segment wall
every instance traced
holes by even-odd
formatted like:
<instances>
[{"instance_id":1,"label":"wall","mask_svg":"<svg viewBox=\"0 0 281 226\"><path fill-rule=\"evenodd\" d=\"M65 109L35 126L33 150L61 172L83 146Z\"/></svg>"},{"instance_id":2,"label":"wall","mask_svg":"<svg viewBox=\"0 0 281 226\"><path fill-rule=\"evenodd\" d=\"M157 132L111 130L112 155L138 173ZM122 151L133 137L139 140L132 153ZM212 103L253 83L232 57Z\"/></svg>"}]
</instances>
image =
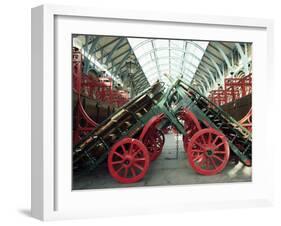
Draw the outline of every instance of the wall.
<instances>
[{"instance_id":1,"label":"wall","mask_svg":"<svg viewBox=\"0 0 281 226\"><path fill-rule=\"evenodd\" d=\"M1 225L36 225L42 223L29 217L30 197L30 8L43 3L52 3L47 0L10 0L1 2L1 33L0 37L1 49L0 59L1 65L1 125L1 161L0 166L1 178L0 219ZM162 215L126 217L103 219L49 223L53 225L106 225L182 225L252 225L263 223L270 225L280 225L281 221L280 216L281 209L280 204L281 152L277 142L280 138L280 99L276 98L276 105L268 110L273 121L269 126L272 130L271 135L275 144L275 172L268 172L268 176L275 178L276 202L274 207L267 208L203 211ZM280 76L276 77L280 72L279 65L281 48L281 18L279 1L268 0L254 1L237 0L233 1L214 0L210 1L194 0L153 1L149 0L134 1L110 0L105 1L89 0L55 0L56 4L86 5L103 7L105 11L109 7L117 9L132 9L157 11L157 10L198 14L241 16L275 18L275 66L276 70L275 83L275 92L280 98L280 91L276 88L280 83Z\"/></svg>"}]
</instances>

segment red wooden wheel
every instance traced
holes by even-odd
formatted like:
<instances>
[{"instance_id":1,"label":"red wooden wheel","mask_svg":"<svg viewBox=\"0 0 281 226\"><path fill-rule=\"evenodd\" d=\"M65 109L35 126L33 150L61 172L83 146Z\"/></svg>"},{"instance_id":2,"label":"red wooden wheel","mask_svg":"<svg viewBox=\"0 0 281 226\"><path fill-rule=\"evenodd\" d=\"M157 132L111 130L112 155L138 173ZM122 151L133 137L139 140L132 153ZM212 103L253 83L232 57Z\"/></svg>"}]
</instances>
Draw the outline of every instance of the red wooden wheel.
<instances>
[{"instance_id":1,"label":"red wooden wheel","mask_svg":"<svg viewBox=\"0 0 281 226\"><path fill-rule=\"evenodd\" d=\"M226 137L222 134L216 130L212 128L206 128L208 129L203 129L194 134L190 141L188 145L188 153L187 151L188 160L193 169L197 172L204 175L213 175L218 173L222 171L225 167L229 159L230 152L228 143Z\"/></svg>"},{"instance_id":2,"label":"red wooden wheel","mask_svg":"<svg viewBox=\"0 0 281 226\"><path fill-rule=\"evenodd\" d=\"M199 122L195 115L190 111L189 112L186 108L179 113L179 119L184 121L184 126L186 133L187 134L183 137L184 147L184 148L187 153L188 148L188 144L193 136L197 131L201 130L201 127Z\"/></svg>"},{"instance_id":3,"label":"red wooden wheel","mask_svg":"<svg viewBox=\"0 0 281 226\"><path fill-rule=\"evenodd\" d=\"M153 161L157 159L161 153L165 142L165 137L162 131L161 131L154 127L151 127L143 139L143 142L145 146L146 146L150 156L150 160Z\"/></svg>"},{"instance_id":4,"label":"red wooden wheel","mask_svg":"<svg viewBox=\"0 0 281 226\"><path fill-rule=\"evenodd\" d=\"M134 183L140 180L144 177L148 170L150 161L149 156L147 149L144 144L140 141L135 139L129 138L123 138L123 139L114 144L111 149L108 156L108 165L109 171L112 177L121 183Z\"/></svg>"},{"instance_id":5,"label":"red wooden wheel","mask_svg":"<svg viewBox=\"0 0 281 226\"><path fill-rule=\"evenodd\" d=\"M142 131L139 138L144 144L147 148L150 156L150 160L153 161L157 159L161 153L164 145L165 140L163 132L157 129L157 126L161 121L163 117L163 114L160 114L153 117L147 122Z\"/></svg>"},{"instance_id":6,"label":"red wooden wheel","mask_svg":"<svg viewBox=\"0 0 281 226\"><path fill-rule=\"evenodd\" d=\"M239 122L241 125L251 132L252 132L252 107L249 111Z\"/></svg>"}]
</instances>

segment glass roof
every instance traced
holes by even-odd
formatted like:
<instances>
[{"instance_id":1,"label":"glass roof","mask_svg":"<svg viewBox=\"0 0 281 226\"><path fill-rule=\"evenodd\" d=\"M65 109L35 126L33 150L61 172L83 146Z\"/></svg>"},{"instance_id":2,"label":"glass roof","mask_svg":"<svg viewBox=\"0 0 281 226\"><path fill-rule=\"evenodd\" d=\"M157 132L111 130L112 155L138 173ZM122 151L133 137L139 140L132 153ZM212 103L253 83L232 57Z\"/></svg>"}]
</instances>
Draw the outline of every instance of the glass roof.
<instances>
[{"instance_id":1,"label":"glass roof","mask_svg":"<svg viewBox=\"0 0 281 226\"><path fill-rule=\"evenodd\" d=\"M168 85L175 80L180 77L181 77L189 83L190 83L195 73L203 55L207 47L209 42L205 41L172 40L162 39L152 39L132 38L128 38L130 44L133 49L136 56L141 66L143 71L147 78L150 84L153 84L155 81L160 80L164 82Z\"/></svg>"}]
</instances>

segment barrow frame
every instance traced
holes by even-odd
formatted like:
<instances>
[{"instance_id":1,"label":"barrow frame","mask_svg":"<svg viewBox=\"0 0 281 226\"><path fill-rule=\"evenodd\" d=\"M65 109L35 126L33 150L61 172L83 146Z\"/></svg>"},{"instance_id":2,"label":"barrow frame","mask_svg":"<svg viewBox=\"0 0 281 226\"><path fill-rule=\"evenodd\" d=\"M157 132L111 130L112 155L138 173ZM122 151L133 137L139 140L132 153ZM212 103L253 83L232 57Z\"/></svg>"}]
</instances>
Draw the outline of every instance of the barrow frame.
<instances>
[{"instance_id":1,"label":"barrow frame","mask_svg":"<svg viewBox=\"0 0 281 226\"><path fill-rule=\"evenodd\" d=\"M219 16L205 16L178 14L166 12L152 12L118 11L111 9L106 10L94 8L48 5L32 8L32 110L32 191L31 210L32 216L42 220L48 220L95 217L166 212L174 212L203 209L237 207L247 207L271 205L273 201L273 177L266 176L265 171L273 172L273 145L269 141L269 127L263 124L264 118L270 123L270 117L266 115L266 111L275 99L269 98L273 91L267 88L274 84L273 67L273 24L271 20L248 18L225 17ZM109 189L105 191L96 191L74 192L63 183L58 183L57 170L63 166L56 154L66 150L57 149L56 130L59 123L56 113L57 106L56 102L57 94L61 93L55 78L57 71L55 58L58 47L55 42L55 36L58 31L55 26L56 19L60 17L68 17L78 21L81 17L84 21L124 21L132 23L140 23L148 27L154 24L161 30L162 25L183 27L190 25L199 29L203 27L225 29L225 31L232 28L238 29L261 31L266 38L261 42L254 43L254 48L258 49L262 45L263 53L266 57L264 61L260 62L266 75L262 75L260 71L254 71L258 76L253 82L253 110L254 114L253 141L254 158L255 162L253 182L244 184L229 184L193 186L180 186L145 188L136 188L126 189L126 198L118 209L108 205L104 199L99 199L100 196L118 199L118 194L125 189ZM62 193L56 191L62 189L75 198L67 200ZM217 194L219 191L220 197L207 199L207 195ZM203 197L196 199L191 196L204 192ZM258 51L253 53L256 60L262 56L257 56ZM208 39L207 32L200 39ZM57 206L57 200L61 200L61 206ZM133 197L137 198L135 202L130 202ZM262 90L263 96L256 91ZM95 201L94 208L90 201ZM267 155L262 155L266 149ZM269 99L266 103L262 101ZM230 191L232 195L227 195ZM94 195L97 199L92 199ZM173 36L168 30L169 35Z\"/></svg>"}]
</instances>

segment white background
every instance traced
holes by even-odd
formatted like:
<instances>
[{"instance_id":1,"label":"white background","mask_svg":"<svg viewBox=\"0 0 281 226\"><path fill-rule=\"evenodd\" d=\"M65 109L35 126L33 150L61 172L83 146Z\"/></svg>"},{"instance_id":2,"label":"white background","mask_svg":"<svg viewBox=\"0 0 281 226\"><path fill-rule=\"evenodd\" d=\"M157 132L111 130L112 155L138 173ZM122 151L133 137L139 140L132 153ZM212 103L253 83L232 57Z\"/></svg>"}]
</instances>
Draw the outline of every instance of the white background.
<instances>
[{"instance_id":1,"label":"white background","mask_svg":"<svg viewBox=\"0 0 281 226\"><path fill-rule=\"evenodd\" d=\"M169 225L173 224L190 225L194 224L199 225L251 225L258 224L281 225L281 198L280 194L281 188L281 148L277 146L281 127L280 118L281 113L280 108L280 93L277 89L280 82L278 75L281 56L280 42L281 38L281 17L277 1L253 1L237 0L228 2L219 0L205 1L198 0L184 1L175 0L166 2L146 0L137 1L91 0L86 1L58 0L53 2L29 0L10 0L1 2L0 38L1 50L0 58L1 66L1 84L0 88L1 102L1 157L0 170L1 174L0 199L0 219L1 225L31 225L42 224L42 222L29 217L30 199L30 8L43 3L48 3L96 6L105 10L108 7L117 9L160 11L200 14L242 16L270 18L275 19L275 81L276 105L269 110L272 114L272 139L275 144L275 172L268 172L268 176L274 176L276 200L274 207L266 208L201 211L173 214L164 214L101 219L55 222L47 223L54 225L136 225ZM93 202L93 208L97 207Z\"/></svg>"},{"instance_id":2,"label":"white background","mask_svg":"<svg viewBox=\"0 0 281 226\"><path fill-rule=\"evenodd\" d=\"M61 219L74 219L83 216L111 216L130 215L125 213L178 212L185 208L194 209L212 209L228 200L228 204L224 206L240 207L241 205L256 206L261 204L255 200L271 195L272 185L272 178L268 176L272 160L271 155L264 156L267 131L264 122L266 110L262 104L266 102L266 96L257 91L264 89L264 85L272 78L264 76L267 72L266 67L267 58L266 43L266 34L264 30L258 30L233 27L229 28L203 25L190 25L160 24L144 23L139 21L132 23L120 21L98 20L57 16L55 20L56 70L55 78L56 86L56 118L57 124L56 129L57 169L57 191L56 195L57 211L53 217ZM71 77L66 75L71 74L71 63L68 59L71 52L69 45L72 33L85 34L111 34L125 36L156 37L179 39L187 38L198 39L248 41L253 42L255 51L253 56L255 80L253 102L255 119L254 123L253 146L254 153L253 178L253 183L233 183L216 185L212 184L199 186L189 186L141 188L92 190L80 192L71 192L71 147L71 107ZM93 203L99 206L93 212ZM47 199L52 201L52 195ZM109 199L112 205L107 205ZM269 102L266 106L273 103Z\"/></svg>"}]
</instances>

